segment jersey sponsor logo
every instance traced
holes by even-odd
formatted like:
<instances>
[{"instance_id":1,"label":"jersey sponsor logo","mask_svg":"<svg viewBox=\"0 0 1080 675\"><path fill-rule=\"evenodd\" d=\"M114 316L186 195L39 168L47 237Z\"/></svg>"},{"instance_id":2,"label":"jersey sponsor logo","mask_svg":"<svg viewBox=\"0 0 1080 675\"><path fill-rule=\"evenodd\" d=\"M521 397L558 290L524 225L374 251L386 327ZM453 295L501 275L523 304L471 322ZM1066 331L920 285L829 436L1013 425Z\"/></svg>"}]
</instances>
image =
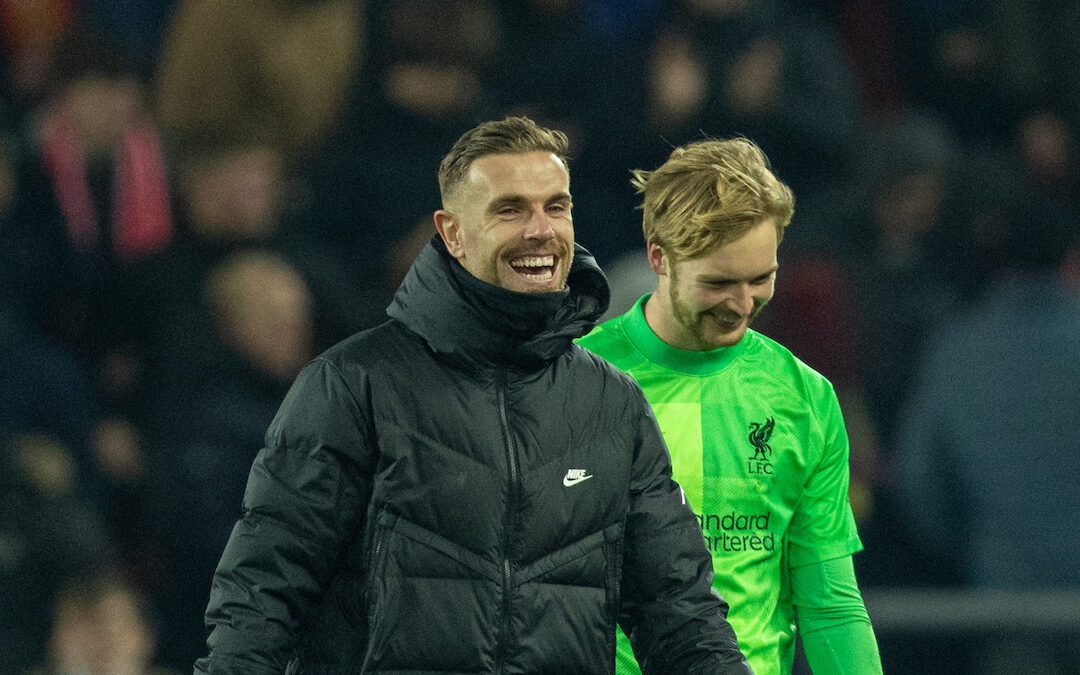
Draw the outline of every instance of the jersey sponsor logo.
<instances>
[{"instance_id":1,"label":"jersey sponsor logo","mask_svg":"<svg viewBox=\"0 0 1080 675\"><path fill-rule=\"evenodd\" d=\"M593 477L591 474L587 474L585 469L569 469L566 475L563 479L563 486L570 487L578 484Z\"/></svg>"},{"instance_id":2,"label":"jersey sponsor logo","mask_svg":"<svg viewBox=\"0 0 1080 675\"><path fill-rule=\"evenodd\" d=\"M772 512L756 513L740 513L733 511L726 513L705 513L696 516L700 526L708 549L713 552L752 552L763 551L772 552L776 550L776 538L769 526Z\"/></svg>"},{"instance_id":3,"label":"jersey sponsor logo","mask_svg":"<svg viewBox=\"0 0 1080 675\"><path fill-rule=\"evenodd\" d=\"M747 466L749 474L772 474L772 463L768 460L774 451L769 443L775 427L775 417L767 417L764 422L750 422L748 440L754 448L754 453L748 459Z\"/></svg>"}]
</instances>

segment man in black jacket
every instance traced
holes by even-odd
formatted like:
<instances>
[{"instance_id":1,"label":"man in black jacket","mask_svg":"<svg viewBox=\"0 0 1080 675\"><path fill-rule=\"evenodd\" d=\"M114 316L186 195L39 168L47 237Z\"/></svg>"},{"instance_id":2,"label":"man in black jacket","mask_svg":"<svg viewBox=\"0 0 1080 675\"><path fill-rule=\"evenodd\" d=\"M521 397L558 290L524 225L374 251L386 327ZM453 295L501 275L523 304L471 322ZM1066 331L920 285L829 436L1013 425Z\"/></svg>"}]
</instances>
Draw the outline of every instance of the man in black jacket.
<instances>
[{"instance_id":1,"label":"man in black jacket","mask_svg":"<svg viewBox=\"0 0 1080 675\"><path fill-rule=\"evenodd\" d=\"M461 137L439 167L443 207L433 215L438 236L420 253L388 309L390 321L335 345L305 368L284 400L250 473L242 513L215 573L207 615L210 655L196 663L196 673L245 673L306 673L613 673L616 621L623 626L645 673L749 673L720 598L711 592L712 568L696 521L671 475L669 457L651 412L636 383L606 363L571 343L593 326L608 306L609 287L590 254L574 243L565 136L520 117L480 125Z\"/></svg>"}]
</instances>

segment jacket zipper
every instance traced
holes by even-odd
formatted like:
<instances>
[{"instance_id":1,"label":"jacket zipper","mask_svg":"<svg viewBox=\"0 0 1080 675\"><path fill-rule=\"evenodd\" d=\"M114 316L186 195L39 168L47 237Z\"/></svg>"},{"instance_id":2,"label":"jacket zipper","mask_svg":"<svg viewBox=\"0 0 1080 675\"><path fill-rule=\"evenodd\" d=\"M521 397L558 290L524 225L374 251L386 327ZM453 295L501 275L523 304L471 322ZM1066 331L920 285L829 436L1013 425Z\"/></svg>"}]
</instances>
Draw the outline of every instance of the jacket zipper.
<instances>
[{"instance_id":1,"label":"jacket zipper","mask_svg":"<svg viewBox=\"0 0 1080 675\"><path fill-rule=\"evenodd\" d=\"M384 534L384 528L379 523L381 515L385 506L380 506L378 512L370 519L371 527L374 528L372 543L369 560L368 575L365 582L369 591L374 584L374 580L378 572L379 560L383 544Z\"/></svg>"},{"instance_id":2,"label":"jacket zipper","mask_svg":"<svg viewBox=\"0 0 1080 675\"><path fill-rule=\"evenodd\" d=\"M507 382L505 373L499 372L496 376L496 391L498 415L503 435L507 461L509 486L507 508L504 516L503 539L503 619L501 631L502 638L499 645L495 671L496 675L503 672L509 648L511 626L510 615L511 610L512 566L510 555L511 539L518 492L517 487L519 478L518 455L509 424L506 397Z\"/></svg>"},{"instance_id":3,"label":"jacket zipper","mask_svg":"<svg viewBox=\"0 0 1080 675\"><path fill-rule=\"evenodd\" d=\"M362 619L368 626L369 649L371 645L371 626L376 625L372 617L377 611L381 600L375 589L375 580L381 572L381 561L382 551L387 529L385 526L380 525L381 516L385 508L383 504L370 520L370 525L374 530L372 537L371 549L368 553L368 566L362 590L366 615ZM346 672L359 672L367 655L366 650L355 649L346 663Z\"/></svg>"}]
</instances>

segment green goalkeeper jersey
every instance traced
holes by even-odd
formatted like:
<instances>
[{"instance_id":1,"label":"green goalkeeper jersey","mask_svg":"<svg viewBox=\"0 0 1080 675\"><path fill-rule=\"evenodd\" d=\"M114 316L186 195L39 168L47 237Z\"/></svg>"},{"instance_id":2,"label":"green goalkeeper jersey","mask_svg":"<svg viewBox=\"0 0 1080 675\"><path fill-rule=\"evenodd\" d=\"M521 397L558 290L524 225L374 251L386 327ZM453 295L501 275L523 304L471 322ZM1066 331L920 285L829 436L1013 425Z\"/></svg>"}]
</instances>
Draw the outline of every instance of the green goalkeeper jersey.
<instances>
[{"instance_id":1,"label":"green goalkeeper jersey","mask_svg":"<svg viewBox=\"0 0 1080 675\"><path fill-rule=\"evenodd\" d=\"M838 400L830 383L780 344L752 330L735 346L698 353L676 349L661 341L648 326L643 311L646 295L627 313L599 325L578 343L635 377L650 402L670 450L674 475L698 516L705 541L712 554L715 574L714 586L730 606L729 618L745 655L757 675L790 673L794 657L795 627L788 569L853 554L862 548L848 501L849 445ZM640 673L626 636L618 633L617 673Z\"/></svg>"}]
</instances>

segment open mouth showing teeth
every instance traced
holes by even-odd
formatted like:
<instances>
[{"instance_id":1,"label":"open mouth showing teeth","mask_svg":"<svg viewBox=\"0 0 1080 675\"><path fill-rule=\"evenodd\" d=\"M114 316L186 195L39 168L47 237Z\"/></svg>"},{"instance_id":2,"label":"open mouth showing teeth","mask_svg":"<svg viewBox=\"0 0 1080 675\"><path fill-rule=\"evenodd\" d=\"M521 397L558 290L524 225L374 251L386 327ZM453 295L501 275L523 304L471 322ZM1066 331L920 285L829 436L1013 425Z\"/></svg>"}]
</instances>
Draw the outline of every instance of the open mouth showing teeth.
<instances>
[{"instance_id":1,"label":"open mouth showing teeth","mask_svg":"<svg viewBox=\"0 0 1080 675\"><path fill-rule=\"evenodd\" d=\"M531 280L538 281L544 281L552 278L554 274L555 264L555 260L553 255L546 255L542 256L527 256L515 259L510 262L511 267L519 274Z\"/></svg>"}]
</instances>

